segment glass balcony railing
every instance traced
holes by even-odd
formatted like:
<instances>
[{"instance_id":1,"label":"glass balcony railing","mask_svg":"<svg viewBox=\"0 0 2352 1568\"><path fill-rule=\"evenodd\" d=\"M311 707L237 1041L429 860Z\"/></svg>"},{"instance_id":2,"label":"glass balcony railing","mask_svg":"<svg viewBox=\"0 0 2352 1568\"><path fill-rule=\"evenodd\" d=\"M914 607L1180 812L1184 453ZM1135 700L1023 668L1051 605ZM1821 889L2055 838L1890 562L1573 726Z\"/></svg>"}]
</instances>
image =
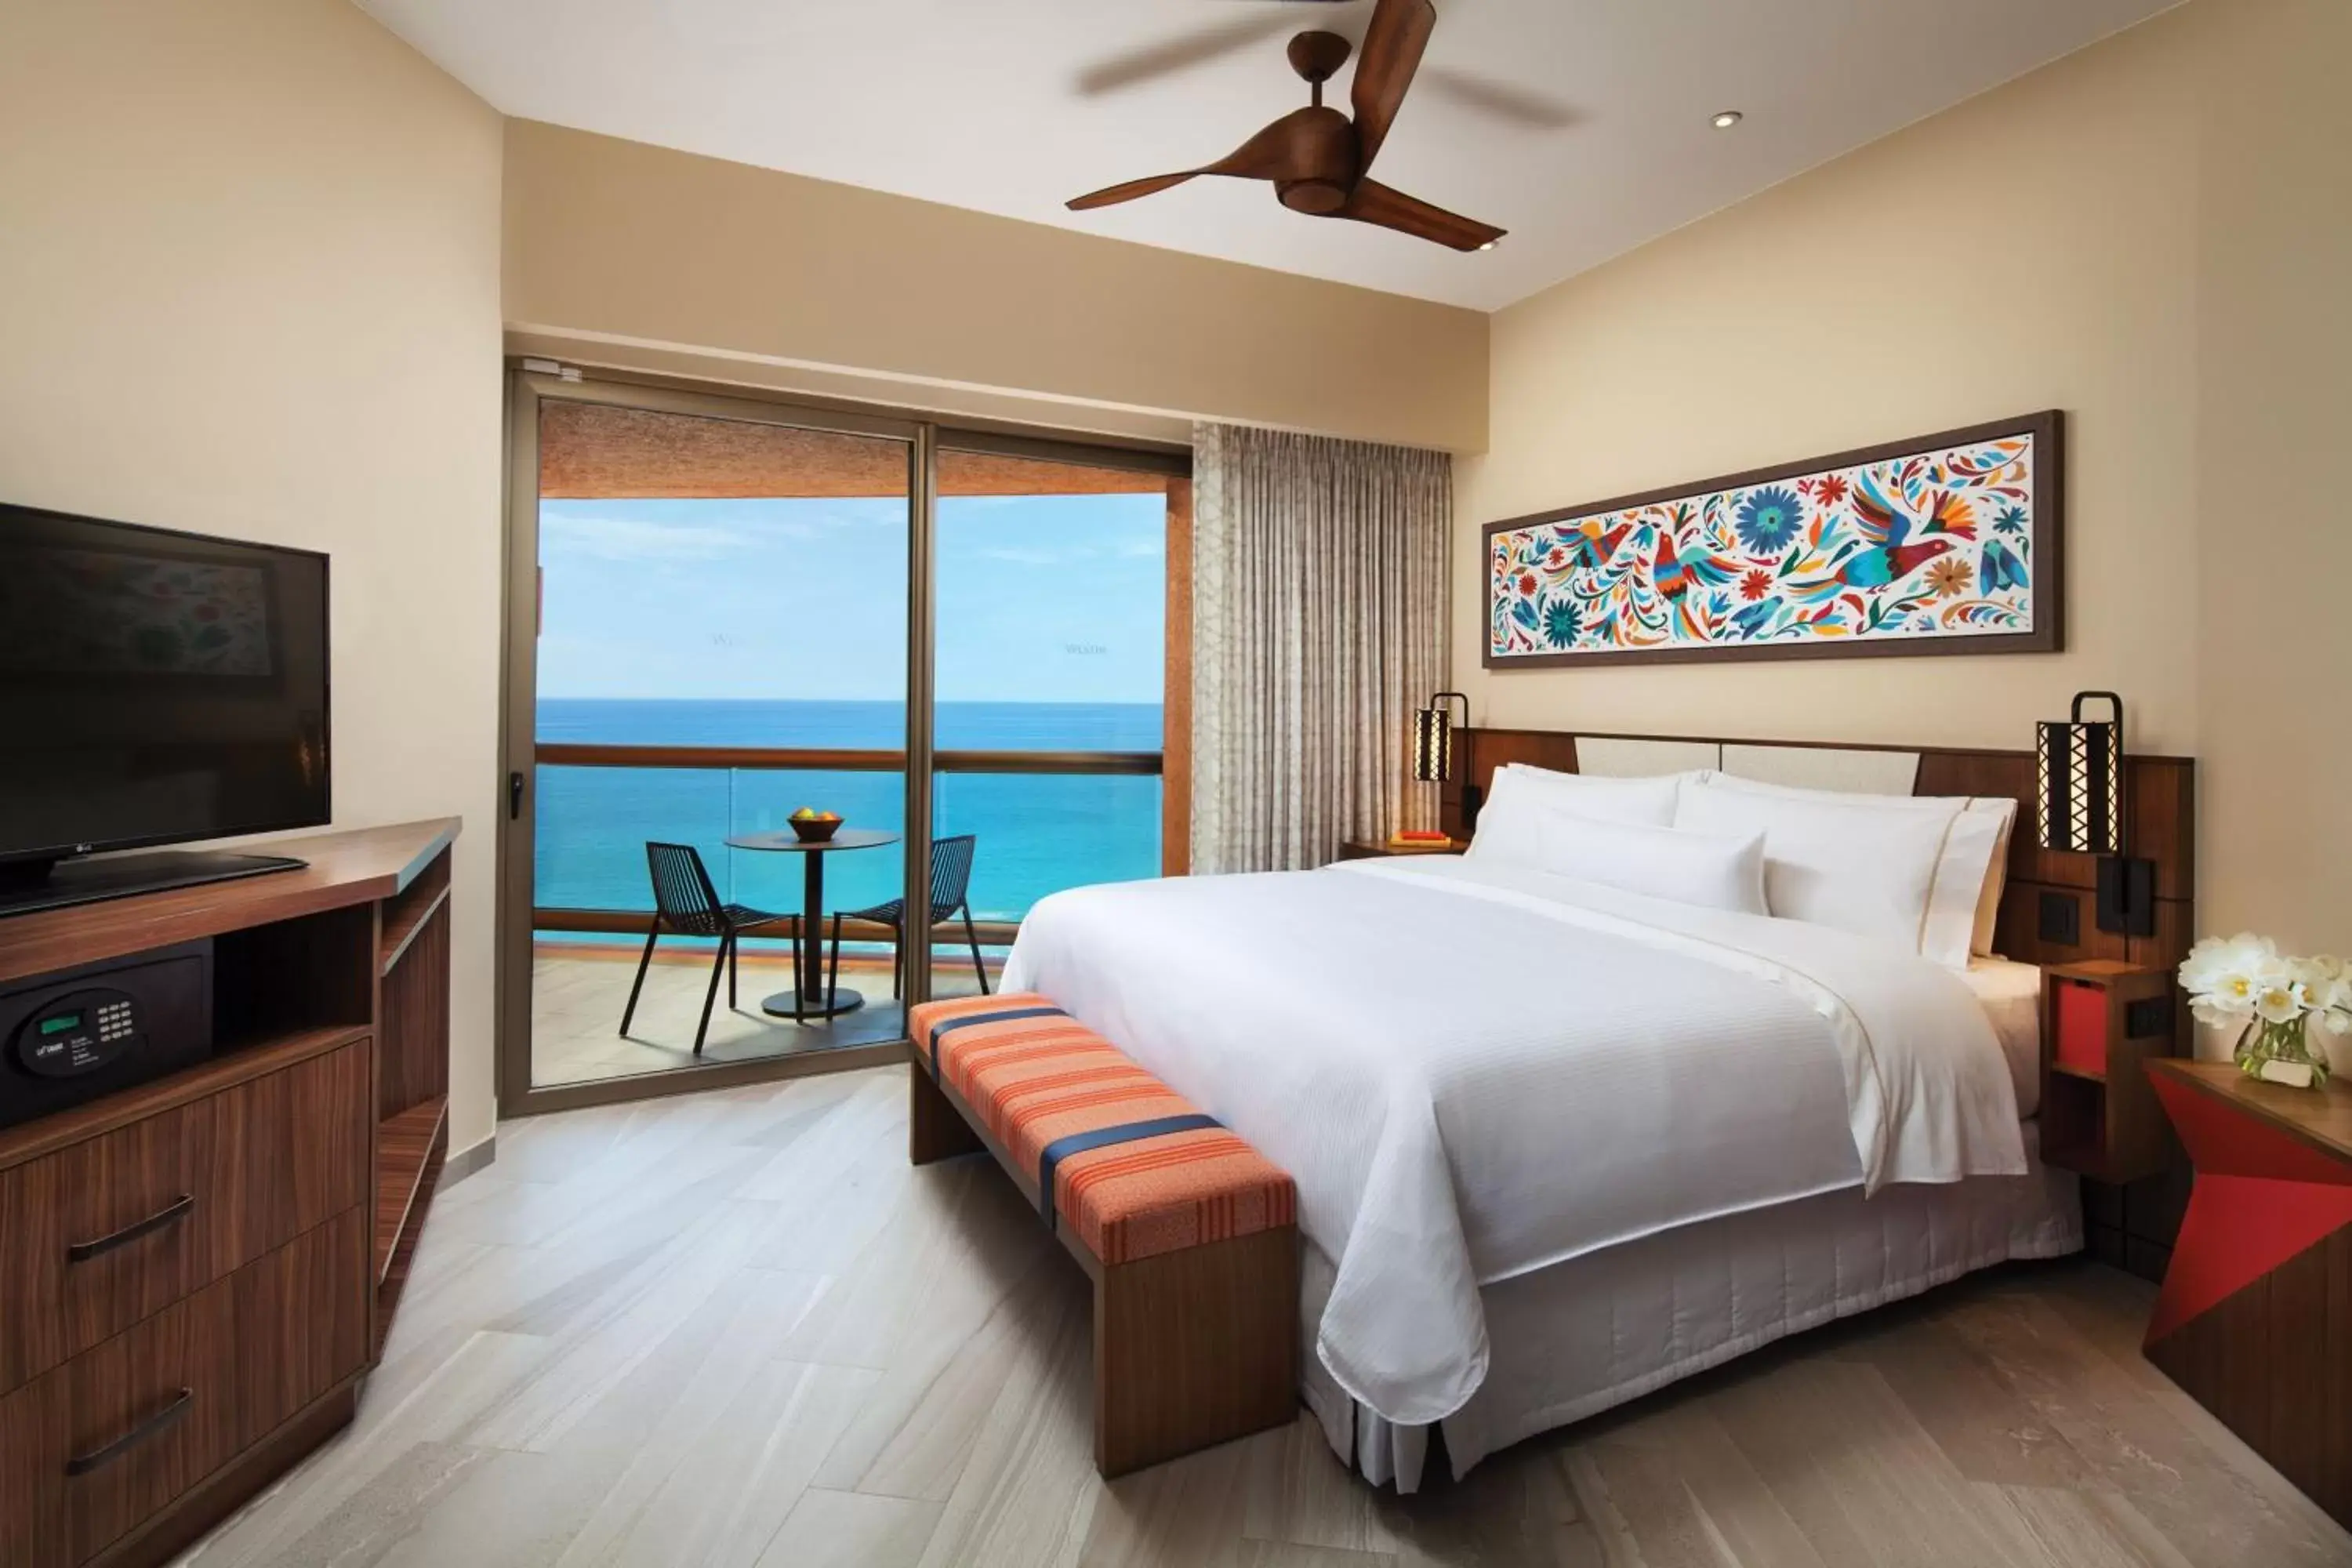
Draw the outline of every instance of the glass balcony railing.
<instances>
[{"instance_id":1,"label":"glass balcony railing","mask_svg":"<svg viewBox=\"0 0 2352 1568\"><path fill-rule=\"evenodd\" d=\"M898 773L802 769L772 772L726 768L541 766L534 903L540 910L643 914L653 908L645 845L655 840L690 844L699 851L721 900L785 912L800 908L802 864L794 858L730 850L726 839L748 832L786 830L790 813L804 804L838 811L851 823L896 829L904 820L904 781ZM872 905L898 895L904 882L902 846L832 856L826 869L828 902L845 909Z\"/></svg>"},{"instance_id":2,"label":"glass balcony railing","mask_svg":"<svg viewBox=\"0 0 2352 1568\"><path fill-rule=\"evenodd\" d=\"M721 899L782 912L801 905L801 865L795 857L733 851L725 843L731 835L785 829L791 812L805 805L838 812L852 825L899 831L905 819L904 756L897 752L592 745L541 742L538 749L534 923L542 931L642 931L652 903L644 847L649 839L691 844L700 851ZM1161 874L1162 760L1158 752L940 752L935 754L934 837L975 836L971 901L985 942L1002 944L1037 900L1066 888ZM828 857L824 902L829 909L858 909L900 897L904 884L903 845Z\"/></svg>"},{"instance_id":3,"label":"glass balcony railing","mask_svg":"<svg viewBox=\"0 0 2352 1568\"><path fill-rule=\"evenodd\" d=\"M970 834L976 838L970 899L977 921L1017 924L1035 902L1052 893L1080 885L1157 877L1161 869L1162 779L1155 774L1027 774L941 772L934 787L934 838Z\"/></svg>"}]
</instances>

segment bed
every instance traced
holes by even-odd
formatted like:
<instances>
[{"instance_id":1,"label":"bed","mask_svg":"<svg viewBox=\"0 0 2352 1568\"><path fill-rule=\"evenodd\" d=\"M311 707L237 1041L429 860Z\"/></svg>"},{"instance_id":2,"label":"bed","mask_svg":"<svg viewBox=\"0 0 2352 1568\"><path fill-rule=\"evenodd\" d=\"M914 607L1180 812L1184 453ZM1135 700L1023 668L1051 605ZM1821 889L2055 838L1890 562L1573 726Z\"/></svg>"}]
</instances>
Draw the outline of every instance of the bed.
<instances>
[{"instance_id":1,"label":"bed","mask_svg":"<svg viewBox=\"0 0 2352 1568\"><path fill-rule=\"evenodd\" d=\"M1418 1487L1434 1426L1457 1475L1499 1447L1575 1420L1786 1335L2011 1258L2053 1257L2084 1243L2074 1178L2037 1158L2039 968L1968 950L1992 938L2002 890L1969 887L1958 963L1937 963L1846 931L1758 909L1696 906L1475 850L1470 856L1351 862L1322 870L1111 885L1055 896L1032 911L1008 965L1007 986L1041 991L1250 1142L1297 1179L1304 1258L1302 1394L1339 1455L1375 1484ZM2044 869L2019 847L1996 863Z\"/></svg>"}]
</instances>

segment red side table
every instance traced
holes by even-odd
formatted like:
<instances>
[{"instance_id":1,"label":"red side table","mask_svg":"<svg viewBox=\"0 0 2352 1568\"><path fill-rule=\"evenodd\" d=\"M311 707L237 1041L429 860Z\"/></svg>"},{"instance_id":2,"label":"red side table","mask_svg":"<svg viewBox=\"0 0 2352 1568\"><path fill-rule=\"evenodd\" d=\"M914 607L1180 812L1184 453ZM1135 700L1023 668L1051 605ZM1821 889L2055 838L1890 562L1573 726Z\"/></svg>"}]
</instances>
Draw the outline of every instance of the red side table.
<instances>
[{"instance_id":1,"label":"red side table","mask_svg":"<svg viewBox=\"0 0 2352 1568\"><path fill-rule=\"evenodd\" d=\"M2230 1064L2164 1059L2147 1067L2156 1092L2196 1168L2195 1186L2144 1344L2148 1359L2341 1523L2352 1528L2352 1089L2336 1083L2317 1091L2252 1081Z\"/></svg>"}]
</instances>

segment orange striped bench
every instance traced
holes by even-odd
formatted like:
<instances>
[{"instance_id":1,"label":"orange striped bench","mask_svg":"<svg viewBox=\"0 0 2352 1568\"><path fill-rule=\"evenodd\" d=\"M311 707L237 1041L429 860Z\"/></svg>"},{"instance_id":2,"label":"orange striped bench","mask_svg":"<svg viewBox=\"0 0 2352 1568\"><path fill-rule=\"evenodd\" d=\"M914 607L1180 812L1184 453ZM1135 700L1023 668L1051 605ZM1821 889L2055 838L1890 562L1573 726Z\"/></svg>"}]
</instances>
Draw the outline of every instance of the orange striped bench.
<instances>
[{"instance_id":1,"label":"orange striped bench","mask_svg":"<svg viewBox=\"0 0 2352 1568\"><path fill-rule=\"evenodd\" d=\"M916 1165L984 1149L994 1155L1095 1282L1095 1461L1108 1478L1289 1421L1296 1408L1299 1330L1296 1191L1289 1176L1043 995L1018 993L924 1003L911 1011L910 1156Z\"/></svg>"}]
</instances>

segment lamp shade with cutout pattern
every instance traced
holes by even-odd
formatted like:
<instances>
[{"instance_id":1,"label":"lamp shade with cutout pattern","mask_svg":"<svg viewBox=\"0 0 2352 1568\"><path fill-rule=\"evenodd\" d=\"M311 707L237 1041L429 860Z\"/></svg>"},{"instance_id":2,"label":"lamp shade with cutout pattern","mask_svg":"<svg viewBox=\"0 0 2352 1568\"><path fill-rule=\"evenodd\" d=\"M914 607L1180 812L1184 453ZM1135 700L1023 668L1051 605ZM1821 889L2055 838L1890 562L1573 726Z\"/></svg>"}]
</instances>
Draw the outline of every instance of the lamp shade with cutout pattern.
<instances>
[{"instance_id":1,"label":"lamp shade with cutout pattern","mask_svg":"<svg viewBox=\"0 0 2352 1568\"><path fill-rule=\"evenodd\" d=\"M2038 788L2041 845L2047 849L2105 856L2122 856L2126 846L2123 707L2119 697L2110 692L2083 692L2074 697L2069 721L2043 721L2037 726ZM2087 721L2083 717L2085 703L2104 700L2113 709L2111 721Z\"/></svg>"}]
</instances>

